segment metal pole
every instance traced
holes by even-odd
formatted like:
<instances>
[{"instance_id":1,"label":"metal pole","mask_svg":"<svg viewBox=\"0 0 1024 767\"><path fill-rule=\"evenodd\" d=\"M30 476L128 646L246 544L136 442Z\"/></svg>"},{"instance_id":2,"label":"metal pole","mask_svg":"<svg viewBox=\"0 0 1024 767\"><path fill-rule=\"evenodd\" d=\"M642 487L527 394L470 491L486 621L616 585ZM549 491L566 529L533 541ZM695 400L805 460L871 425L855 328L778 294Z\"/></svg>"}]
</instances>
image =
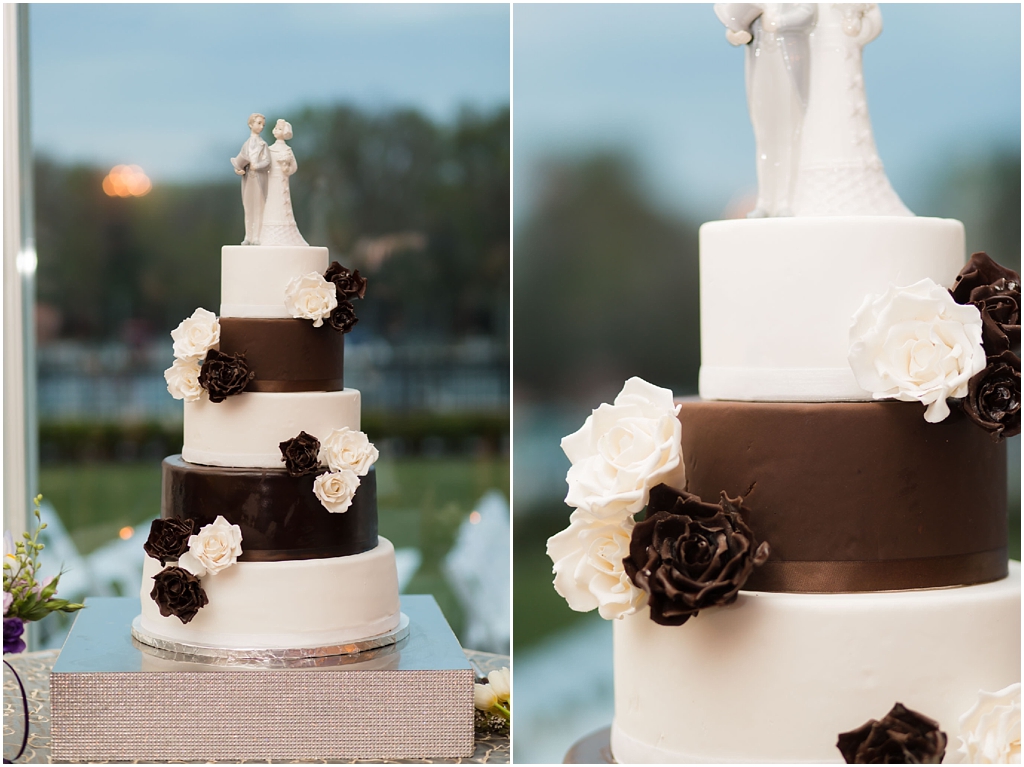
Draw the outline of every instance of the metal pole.
<instances>
[{"instance_id":1,"label":"metal pole","mask_svg":"<svg viewBox=\"0 0 1024 767\"><path fill-rule=\"evenodd\" d=\"M3 79L4 83L3 132L4 171L3 188L3 392L3 490L4 526L18 538L26 528L31 501L38 489L38 442L36 412L36 381L34 341L34 294L36 263L31 150L29 125L28 4L4 4L3 9Z\"/></svg>"}]
</instances>

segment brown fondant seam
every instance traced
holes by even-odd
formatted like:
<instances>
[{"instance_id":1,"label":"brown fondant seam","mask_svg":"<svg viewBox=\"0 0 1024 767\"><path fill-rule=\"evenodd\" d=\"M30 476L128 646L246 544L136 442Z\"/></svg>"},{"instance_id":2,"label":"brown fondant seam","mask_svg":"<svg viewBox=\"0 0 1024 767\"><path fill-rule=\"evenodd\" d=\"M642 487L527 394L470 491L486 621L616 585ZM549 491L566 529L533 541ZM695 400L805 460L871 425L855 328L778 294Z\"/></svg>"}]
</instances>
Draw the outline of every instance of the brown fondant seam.
<instances>
[{"instance_id":1,"label":"brown fondant seam","mask_svg":"<svg viewBox=\"0 0 1024 767\"><path fill-rule=\"evenodd\" d=\"M316 391L341 391L344 387L343 378L338 378L307 380L270 380L260 379L257 374L257 379L251 380L245 391L266 392L293 392Z\"/></svg>"},{"instance_id":2,"label":"brown fondant seam","mask_svg":"<svg viewBox=\"0 0 1024 767\"><path fill-rule=\"evenodd\" d=\"M377 536L373 536L372 540L368 539L356 541L350 541L341 546L321 547L313 549L275 549L261 550L251 549L243 552L237 561L244 562L270 562L333 558L337 557L358 555L374 549L378 544Z\"/></svg>"},{"instance_id":3,"label":"brown fondant seam","mask_svg":"<svg viewBox=\"0 0 1024 767\"><path fill-rule=\"evenodd\" d=\"M988 551L957 555L898 560L864 561L769 561L756 570L745 586L745 590L773 592L811 593L873 592L969 585L998 580L1008 575L1008 550L1003 547Z\"/></svg>"}]
</instances>

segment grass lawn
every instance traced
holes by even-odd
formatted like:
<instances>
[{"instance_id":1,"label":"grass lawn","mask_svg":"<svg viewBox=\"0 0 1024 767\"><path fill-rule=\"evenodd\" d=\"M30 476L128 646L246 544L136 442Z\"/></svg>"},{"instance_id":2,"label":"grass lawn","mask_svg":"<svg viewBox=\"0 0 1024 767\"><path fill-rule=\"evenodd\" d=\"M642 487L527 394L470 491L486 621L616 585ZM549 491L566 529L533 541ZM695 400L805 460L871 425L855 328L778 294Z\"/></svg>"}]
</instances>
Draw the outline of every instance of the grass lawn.
<instances>
[{"instance_id":1,"label":"grass lawn","mask_svg":"<svg viewBox=\"0 0 1024 767\"><path fill-rule=\"evenodd\" d=\"M380 459L377 470L380 533L399 547L416 547L422 552L422 563L407 590L411 593L433 593L456 631L462 626L462 612L441 571L443 560L455 539L459 526L485 491L495 488L509 496L509 464L504 458L418 458ZM87 554L117 536L120 528L139 525L160 514L161 464L147 461L143 463L90 463L47 466L40 471L40 492L53 504L81 554Z\"/></svg>"}]
</instances>

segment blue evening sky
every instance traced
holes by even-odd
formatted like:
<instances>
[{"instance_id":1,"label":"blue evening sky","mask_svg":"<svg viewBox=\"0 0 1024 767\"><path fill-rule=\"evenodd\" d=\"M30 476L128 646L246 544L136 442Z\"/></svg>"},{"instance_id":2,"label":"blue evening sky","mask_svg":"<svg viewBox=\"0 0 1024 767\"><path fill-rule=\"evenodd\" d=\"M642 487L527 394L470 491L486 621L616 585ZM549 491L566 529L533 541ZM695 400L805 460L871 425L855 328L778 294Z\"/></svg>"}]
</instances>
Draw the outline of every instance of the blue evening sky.
<instances>
[{"instance_id":1,"label":"blue evening sky","mask_svg":"<svg viewBox=\"0 0 1024 767\"><path fill-rule=\"evenodd\" d=\"M36 150L64 160L83 160L105 165L138 163L154 180L233 176L228 162L249 133L245 122L252 111L265 112L269 123L300 106L345 102L372 109L413 106L436 118L451 119L463 105L488 110L509 104L509 6L501 5L361 4L34 4L30 11L30 62L33 142Z\"/></svg>"},{"instance_id":2,"label":"blue evening sky","mask_svg":"<svg viewBox=\"0 0 1024 767\"><path fill-rule=\"evenodd\" d=\"M582 153L597 147L624 148L636 158L661 205L688 210L704 218L718 217L733 197L756 189L753 140L745 102L742 50L731 47L709 5L532 5L514 5L514 166L515 218L520 221L536 200L536 172L550 156ZM894 186L911 208L927 199L928 187L943 164L953 158L975 158L1000 145L1019 148L1021 133L1021 11L1019 5L882 5L884 32L865 48L865 81L878 149Z\"/></svg>"}]
</instances>

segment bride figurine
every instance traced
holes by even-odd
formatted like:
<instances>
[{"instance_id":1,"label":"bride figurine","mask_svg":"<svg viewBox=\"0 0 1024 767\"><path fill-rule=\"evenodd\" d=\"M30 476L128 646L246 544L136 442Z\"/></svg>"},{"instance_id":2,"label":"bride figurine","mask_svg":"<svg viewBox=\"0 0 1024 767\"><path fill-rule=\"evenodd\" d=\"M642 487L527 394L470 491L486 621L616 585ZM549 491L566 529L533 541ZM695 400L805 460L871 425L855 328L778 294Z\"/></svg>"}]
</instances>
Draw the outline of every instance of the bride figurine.
<instances>
[{"instance_id":1,"label":"bride figurine","mask_svg":"<svg viewBox=\"0 0 1024 767\"><path fill-rule=\"evenodd\" d=\"M810 84L807 110L805 115L793 207L797 216L865 215L912 216L889 182L875 144L867 103L862 66L862 49L882 32L882 14L876 4L824 3L819 5L817 23L811 36L810 55Z\"/></svg>"},{"instance_id":2,"label":"bride figurine","mask_svg":"<svg viewBox=\"0 0 1024 767\"><path fill-rule=\"evenodd\" d=\"M306 242L299 231L294 218L290 195L289 177L297 171L297 164L292 151L286 142L293 137L292 125L280 118L273 129L273 136L277 139L275 143L269 146L270 160L270 171L266 203L263 213L262 229L260 235L260 244L264 246L307 246Z\"/></svg>"}]
</instances>

